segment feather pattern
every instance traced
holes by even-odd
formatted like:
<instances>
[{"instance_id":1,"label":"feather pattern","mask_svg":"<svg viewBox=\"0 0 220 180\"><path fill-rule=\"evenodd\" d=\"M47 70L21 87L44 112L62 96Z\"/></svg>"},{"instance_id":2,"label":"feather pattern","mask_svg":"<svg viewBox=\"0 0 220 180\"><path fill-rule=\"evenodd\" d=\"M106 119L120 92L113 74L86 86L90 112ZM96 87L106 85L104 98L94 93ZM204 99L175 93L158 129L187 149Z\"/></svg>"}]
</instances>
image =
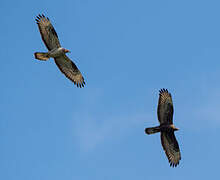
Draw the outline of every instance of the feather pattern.
<instances>
[{"instance_id":1,"label":"feather pattern","mask_svg":"<svg viewBox=\"0 0 220 180\"><path fill-rule=\"evenodd\" d=\"M46 46L49 51L53 49L61 47L57 34L48 17L47 19L43 14L41 15L39 14L36 18L36 20L35 18L37 25L38 23L38 26L42 39Z\"/></svg>"},{"instance_id":2,"label":"feather pattern","mask_svg":"<svg viewBox=\"0 0 220 180\"><path fill-rule=\"evenodd\" d=\"M157 113L158 115L158 119L161 125L162 124L172 124L173 122L173 114L174 110L173 105L171 94L169 93L167 89L162 89L158 92L160 92L159 97Z\"/></svg>"},{"instance_id":3,"label":"feather pattern","mask_svg":"<svg viewBox=\"0 0 220 180\"><path fill-rule=\"evenodd\" d=\"M178 143L176 139L173 131L169 131L171 132L161 132L161 142L164 150L169 161L170 165L170 166L175 167L178 165L180 160L181 160L181 156L179 147Z\"/></svg>"},{"instance_id":4,"label":"feather pattern","mask_svg":"<svg viewBox=\"0 0 220 180\"><path fill-rule=\"evenodd\" d=\"M78 86L76 87L84 87L85 83L84 79L81 73L75 64L64 54L63 56L58 57L54 58L55 60L56 65L57 65L62 73L75 84Z\"/></svg>"}]
</instances>

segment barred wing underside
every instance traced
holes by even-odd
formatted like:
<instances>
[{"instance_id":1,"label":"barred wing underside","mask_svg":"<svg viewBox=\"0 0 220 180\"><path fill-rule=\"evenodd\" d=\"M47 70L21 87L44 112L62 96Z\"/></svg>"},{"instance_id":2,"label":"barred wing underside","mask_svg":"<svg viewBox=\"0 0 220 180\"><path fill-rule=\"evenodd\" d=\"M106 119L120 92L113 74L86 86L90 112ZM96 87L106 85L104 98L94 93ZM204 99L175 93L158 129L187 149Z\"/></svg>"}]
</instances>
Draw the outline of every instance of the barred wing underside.
<instances>
[{"instance_id":1,"label":"barred wing underside","mask_svg":"<svg viewBox=\"0 0 220 180\"><path fill-rule=\"evenodd\" d=\"M38 15L35 20L36 20L42 39L46 46L49 51L55 48L57 48L61 47L57 34L48 17L47 18L42 14L43 15Z\"/></svg>"},{"instance_id":2,"label":"barred wing underside","mask_svg":"<svg viewBox=\"0 0 220 180\"><path fill-rule=\"evenodd\" d=\"M181 160L181 156L179 146L174 134L174 132L161 132L161 142L164 150L169 161L170 165L170 166L175 167L178 165L180 160Z\"/></svg>"},{"instance_id":3,"label":"barred wing underside","mask_svg":"<svg viewBox=\"0 0 220 180\"><path fill-rule=\"evenodd\" d=\"M168 91L167 89L164 89L160 90L158 105L157 113L158 115L158 119L161 125L162 124L172 124L173 122L173 112L174 112L172 99L171 95Z\"/></svg>"},{"instance_id":4,"label":"barred wing underside","mask_svg":"<svg viewBox=\"0 0 220 180\"><path fill-rule=\"evenodd\" d=\"M76 87L84 87L85 83L84 79L81 73L75 64L65 55L61 56L57 58L53 58L55 59L56 66L57 65L62 73L75 84L78 86Z\"/></svg>"}]
</instances>

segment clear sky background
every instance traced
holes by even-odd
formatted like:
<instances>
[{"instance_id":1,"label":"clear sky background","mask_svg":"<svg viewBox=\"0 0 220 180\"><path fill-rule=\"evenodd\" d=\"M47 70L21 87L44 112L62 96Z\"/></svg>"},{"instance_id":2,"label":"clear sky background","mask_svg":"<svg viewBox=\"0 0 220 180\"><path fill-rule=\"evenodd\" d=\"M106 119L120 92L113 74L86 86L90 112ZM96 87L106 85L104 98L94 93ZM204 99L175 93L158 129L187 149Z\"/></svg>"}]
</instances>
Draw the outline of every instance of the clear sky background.
<instances>
[{"instance_id":1,"label":"clear sky background","mask_svg":"<svg viewBox=\"0 0 220 180\"><path fill-rule=\"evenodd\" d=\"M0 32L1 36L0 55L1 64L0 69L0 176L0 180L125 180L176 179L180 180L191 179L198 179L203 180L219 178L220 120L220 1L186 0L182 1L170 0L157 0L153 1L145 0L69 0L55 1L41 0L33 1L27 0L12 1L0 0ZM86 87L82 89L76 88L58 69L52 59L46 62L36 60L32 54L36 51L46 51L34 19L39 13L43 13L50 18L56 30L63 47L71 50L69 56L77 65L85 78ZM182 155L182 159L178 168L171 168L161 146L159 134L148 136L144 134L144 128L151 126L158 125L157 114L158 92L160 88L166 88L172 93L174 105L174 123L181 130L176 133Z\"/></svg>"}]
</instances>

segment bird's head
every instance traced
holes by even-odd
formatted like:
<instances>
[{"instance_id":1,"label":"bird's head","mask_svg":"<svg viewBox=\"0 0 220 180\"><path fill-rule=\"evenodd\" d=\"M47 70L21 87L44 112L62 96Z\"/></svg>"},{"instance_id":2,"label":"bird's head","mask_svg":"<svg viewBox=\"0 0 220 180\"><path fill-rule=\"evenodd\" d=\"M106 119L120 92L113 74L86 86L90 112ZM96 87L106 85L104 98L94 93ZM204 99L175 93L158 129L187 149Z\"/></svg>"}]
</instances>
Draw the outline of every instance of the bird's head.
<instances>
[{"instance_id":1,"label":"bird's head","mask_svg":"<svg viewBox=\"0 0 220 180\"><path fill-rule=\"evenodd\" d=\"M180 129L176 127L172 124L173 125L170 125L173 130L176 131Z\"/></svg>"},{"instance_id":2,"label":"bird's head","mask_svg":"<svg viewBox=\"0 0 220 180\"><path fill-rule=\"evenodd\" d=\"M67 49L63 48L63 52L65 53L69 53L71 52Z\"/></svg>"}]
</instances>

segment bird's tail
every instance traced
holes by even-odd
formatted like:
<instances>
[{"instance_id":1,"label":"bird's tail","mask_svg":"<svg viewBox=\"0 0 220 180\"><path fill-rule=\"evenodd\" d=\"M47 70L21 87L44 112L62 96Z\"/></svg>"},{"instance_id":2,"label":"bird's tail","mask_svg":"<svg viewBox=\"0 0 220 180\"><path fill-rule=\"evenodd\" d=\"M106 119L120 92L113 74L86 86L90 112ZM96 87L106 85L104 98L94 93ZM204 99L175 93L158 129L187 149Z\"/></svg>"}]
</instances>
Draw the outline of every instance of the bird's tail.
<instances>
[{"instance_id":1,"label":"bird's tail","mask_svg":"<svg viewBox=\"0 0 220 180\"><path fill-rule=\"evenodd\" d=\"M48 53L40 52L35 52L34 55L36 59L40 60L44 60L45 61L49 59L50 58Z\"/></svg>"},{"instance_id":2,"label":"bird's tail","mask_svg":"<svg viewBox=\"0 0 220 180\"><path fill-rule=\"evenodd\" d=\"M145 133L149 135L149 134L153 134L159 132L160 132L160 127L158 126L154 127L147 128L145 129Z\"/></svg>"}]
</instances>

